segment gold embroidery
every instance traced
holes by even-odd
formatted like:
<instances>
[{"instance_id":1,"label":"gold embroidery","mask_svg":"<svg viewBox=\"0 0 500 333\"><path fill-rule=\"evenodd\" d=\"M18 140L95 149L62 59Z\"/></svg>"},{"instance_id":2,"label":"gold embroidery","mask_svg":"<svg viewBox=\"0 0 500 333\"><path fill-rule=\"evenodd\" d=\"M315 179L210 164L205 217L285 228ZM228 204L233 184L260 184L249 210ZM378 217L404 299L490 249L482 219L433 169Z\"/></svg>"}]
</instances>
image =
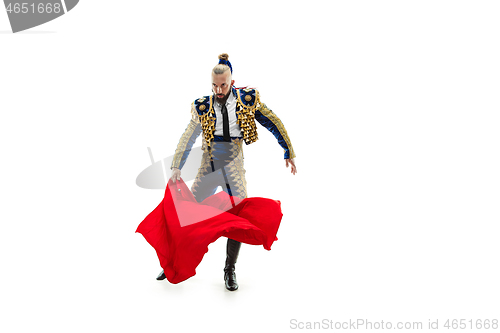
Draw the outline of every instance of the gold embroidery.
<instances>
[{"instance_id":1,"label":"gold embroidery","mask_svg":"<svg viewBox=\"0 0 500 333\"><path fill-rule=\"evenodd\" d=\"M231 158L232 158L231 164L230 162L227 167L229 170L228 174L232 180L232 185L231 190L233 195L243 199L247 197L247 191L245 174L246 172L243 165L244 158L243 155L243 149L242 145L243 141L239 139L235 139L237 140L233 140L231 150L232 154Z\"/></svg>"},{"instance_id":2,"label":"gold embroidery","mask_svg":"<svg viewBox=\"0 0 500 333\"><path fill-rule=\"evenodd\" d=\"M204 111L206 108L206 106L202 104L202 105L199 106L199 110L202 111Z\"/></svg>"},{"instance_id":3,"label":"gold embroidery","mask_svg":"<svg viewBox=\"0 0 500 333\"><path fill-rule=\"evenodd\" d=\"M212 96L210 96L210 106L208 111L204 114L200 116L199 116L203 132L204 141L206 145L206 146L210 147L211 146L211 142L214 138L213 133L215 129L215 121L216 119L213 111L212 104Z\"/></svg>"},{"instance_id":4,"label":"gold embroidery","mask_svg":"<svg viewBox=\"0 0 500 333\"><path fill-rule=\"evenodd\" d=\"M238 100L237 107L237 120L238 124L242 130L243 138L246 144L250 144L258 140L258 136L255 121L255 113L256 107L258 100L258 93L256 90L256 100L252 106L247 106L242 102L239 90L237 90L237 96Z\"/></svg>"},{"instance_id":5,"label":"gold embroidery","mask_svg":"<svg viewBox=\"0 0 500 333\"><path fill-rule=\"evenodd\" d=\"M246 95L245 98L245 100L249 102L250 100L251 102L252 97L250 95Z\"/></svg>"},{"instance_id":6,"label":"gold embroidery","mask_svg":"<svg viewBox=\"0 0 500 333\"><path fill-rule=\"evenodd\" d=\"M195 108L194 101L191 105L191 114L192 118L185 131L181 137L177 146L171 166L171 168L179 168L182 157L184 155L188 142L197 126L198 126L199 122L198 116Z\"/></svg>"},{"instance_id":7,"label":"gold embroidery","mask_svg":"<svg viewBox=\"0 0 500 333\"><path fill-rule=\"evenodd\" d=\"M243 166L244 157L243 156L243 140L239 139L235 139L230 142L229 151L230 153L226 162L229 162L224 168L230 184L232 195L243 199L247 197L246 187L245 170ZM208 150L204 150L201 162L201 165L191 188L191 191L196 195L202 183L205 176L213 172L211 168L211 156ZM214 153L219 149L219 145L224 148L227 143L214 142L211 148L211 152Z\"/></svg>"},{"instance_id":8,"label":"gold embroidery","mask_svg":"<svg viewBox=\"0 0 500 333\"><path fill-rule=\"evenodd\" d=\"M200 168L199 167L198 173L192 185L191 190L195 195L196 193L196 189L199 187L202 177L211 172L211 166L210 161L211 159L207 150L204 150L202 157Z\"/></svg>"}]
</instances>

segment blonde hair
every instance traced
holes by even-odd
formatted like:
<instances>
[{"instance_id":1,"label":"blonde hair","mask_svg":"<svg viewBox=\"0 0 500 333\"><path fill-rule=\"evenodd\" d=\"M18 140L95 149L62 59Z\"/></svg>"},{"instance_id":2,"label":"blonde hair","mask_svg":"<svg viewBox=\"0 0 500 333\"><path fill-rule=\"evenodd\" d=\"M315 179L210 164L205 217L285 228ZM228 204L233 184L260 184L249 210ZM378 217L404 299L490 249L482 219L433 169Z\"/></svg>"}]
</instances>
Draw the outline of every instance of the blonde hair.
<instances>
[{"instance_id":1,"label":"blonde hair","mask_svg":"<svg viewBox=\"0 0 500 333\"><path fill-rule=\"evenodd\" d=\"M219 64L215 66L212 71L213 74L222 74L227 71L231 69L230 68L228 65L224 64ZM219 61L220 60L228 60L229 57L227 53L223 53L218 56Z\"/></svg>"}]
</instances>

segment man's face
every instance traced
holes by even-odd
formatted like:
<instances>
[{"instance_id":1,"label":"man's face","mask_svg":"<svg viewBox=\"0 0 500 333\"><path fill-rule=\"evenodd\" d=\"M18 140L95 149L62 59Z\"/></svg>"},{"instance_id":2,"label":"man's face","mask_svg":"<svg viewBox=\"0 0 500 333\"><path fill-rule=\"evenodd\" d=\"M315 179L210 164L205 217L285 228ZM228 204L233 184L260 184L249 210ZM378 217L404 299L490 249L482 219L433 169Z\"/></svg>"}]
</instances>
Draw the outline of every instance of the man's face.
<instances>
[{"instance_id":1,"label":"man's face","mask_svg":"<svg viewBox=\"0 0 500 333\"><path fill-rule=\"evenodd\" d=\"M212 89L215 95L217 102L224 104L226 101L231 91L231 88L234 83L231 76L231 72L229 70L221 74L212 74Z\"/></svg>"}]
</instances>

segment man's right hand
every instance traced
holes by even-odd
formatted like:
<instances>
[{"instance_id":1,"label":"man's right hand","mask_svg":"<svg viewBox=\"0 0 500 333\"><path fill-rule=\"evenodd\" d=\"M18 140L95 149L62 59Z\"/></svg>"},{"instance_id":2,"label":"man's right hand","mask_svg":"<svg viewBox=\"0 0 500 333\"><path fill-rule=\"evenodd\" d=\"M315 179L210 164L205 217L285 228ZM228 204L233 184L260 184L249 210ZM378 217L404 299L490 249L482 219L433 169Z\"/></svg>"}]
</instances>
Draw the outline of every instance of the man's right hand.
<instances>
[{"instance_id":1,"label":"man's right hand","mask_svg":"<svg viewBox=\"0 0 500 333\"><path fill-rule=\"evenodd\" d=\"M180 180L181 170L177 168L172 168L171 180L172 180L175 184L176 180Z\"/></svg>"}]
</instances>

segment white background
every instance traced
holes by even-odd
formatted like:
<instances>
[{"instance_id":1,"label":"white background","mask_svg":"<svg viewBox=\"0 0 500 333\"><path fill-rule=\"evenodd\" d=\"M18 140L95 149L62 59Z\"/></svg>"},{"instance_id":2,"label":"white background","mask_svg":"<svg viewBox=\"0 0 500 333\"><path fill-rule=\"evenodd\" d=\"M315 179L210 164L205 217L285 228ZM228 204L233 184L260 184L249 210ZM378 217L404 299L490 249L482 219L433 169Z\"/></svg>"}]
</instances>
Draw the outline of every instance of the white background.
<instances>
[{"instance_id":1,"label":"white background","mask_svg":"<svg viewBox=\"0 0 500 333\"><path fill-rule=\"evenodd\" d=\"M423 321L455 319L499 319L499 150L500 4L495 1L241 1L237 2L187 1L82 1L70 12L52 22L12 35L6 12L0 10L1 216L0 331L7 332L186 332L224 330L239 332L291 332L291 319L303 322L365 319L374 322ZM297 175L291 175L283 160L282 150L272 135L259 125L259 142L244 147L249 196L262 196L281 200L284 217L272 250L243 244L236 268L240 290L228 293L224 287L225 238L212 243L195 276L177 285L155 279L161 268L153 248L134 229L161 200L164 191L142 189L135 184L136 176L151 163L146 147L151 147L156 160L173 154L178 141L190 119L190 102L210 92L210 72L221 52L229 53L237 86L257 86L263 100L283 120L296 152Z\"/></svg>"}]
</instances>

